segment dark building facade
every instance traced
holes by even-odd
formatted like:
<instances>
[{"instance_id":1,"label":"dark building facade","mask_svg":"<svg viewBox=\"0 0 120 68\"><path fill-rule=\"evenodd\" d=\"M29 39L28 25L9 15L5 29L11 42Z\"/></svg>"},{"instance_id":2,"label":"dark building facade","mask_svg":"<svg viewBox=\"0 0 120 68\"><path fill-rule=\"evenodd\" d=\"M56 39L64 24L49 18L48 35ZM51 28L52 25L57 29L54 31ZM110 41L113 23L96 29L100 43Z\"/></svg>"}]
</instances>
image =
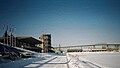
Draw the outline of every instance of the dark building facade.
<instances>
[{"instance_id":1,"label":"dark building facade","mask_svg":"<svg viewBox=\"0 0 120 68\"><path fill-rule=\"evenodd\" d=\"M41 52L42 49L39 47L36 46L42 43L41 42L41 41L38 40L32 37L28 36L23 36L15 37L12 35L8 35L8 34L6 31L2 37L0 37L0 43L4 44L11 47L18 47L30 50L38 52Z\"/></svg>"}]
</instances>

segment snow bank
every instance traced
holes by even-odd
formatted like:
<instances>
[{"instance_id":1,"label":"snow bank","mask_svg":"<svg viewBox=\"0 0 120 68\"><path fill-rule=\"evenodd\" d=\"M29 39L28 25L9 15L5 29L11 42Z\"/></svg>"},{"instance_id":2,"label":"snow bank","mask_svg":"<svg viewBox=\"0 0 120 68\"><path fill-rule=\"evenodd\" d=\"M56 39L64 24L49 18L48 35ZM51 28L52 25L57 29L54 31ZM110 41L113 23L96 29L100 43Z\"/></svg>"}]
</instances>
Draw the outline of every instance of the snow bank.
<instances>
[{"instance_id":1,"label":"snow bank","mask_svg":"<svg viewBox=\"0 0 120 68\"><path fill-rule=\"evenodd\" d=\"M120 56L120 53L118 52L75 52L73 53L68 53L67 55L69 59L71 59L70 63L69 64L76 68L120 68L120 65L117 63L120 63L120 58L119 60Z\"/></svg>"}]
</instances>

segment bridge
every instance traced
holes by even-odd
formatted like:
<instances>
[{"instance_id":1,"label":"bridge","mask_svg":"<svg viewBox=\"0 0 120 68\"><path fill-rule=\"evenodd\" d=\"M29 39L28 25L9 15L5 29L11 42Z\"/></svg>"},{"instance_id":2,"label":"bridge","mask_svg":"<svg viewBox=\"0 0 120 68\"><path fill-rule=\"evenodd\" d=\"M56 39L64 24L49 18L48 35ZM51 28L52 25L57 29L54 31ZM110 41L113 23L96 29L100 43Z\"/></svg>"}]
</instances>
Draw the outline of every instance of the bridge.
<instances>
[{"instance_id":1,"label":"bridge","mask_svg":"<svg viewBox=\"0 0 120 68\"><path fill-rule=\"evenodd\" d=\"M61 45L63 46L57 46L53 48L66 52L90 52L103 51L120 51L120 44L94 44L92 45L79 45L69 46L65 45L67 46L63 45L65 46Z\"/></svg>"}]
</instances>

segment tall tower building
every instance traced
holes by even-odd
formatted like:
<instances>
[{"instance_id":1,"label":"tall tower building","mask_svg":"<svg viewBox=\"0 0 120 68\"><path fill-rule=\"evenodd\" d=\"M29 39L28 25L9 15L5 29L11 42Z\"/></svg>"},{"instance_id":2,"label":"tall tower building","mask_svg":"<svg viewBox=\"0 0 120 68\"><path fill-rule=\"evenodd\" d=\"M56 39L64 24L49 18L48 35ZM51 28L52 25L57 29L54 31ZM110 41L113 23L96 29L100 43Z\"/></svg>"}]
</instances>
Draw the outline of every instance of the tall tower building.
<instances>
[{"instance_id":1,"label":"tall tower building","mask_svg":"<svg viewBox=\"0 0 120 68\"><path fill-rule=\"evenodd\" d=\"M51 48L51 34L44 34L39 37L41 42L42 42L41 47L43 52L50 52Z\"/></svg>"}]
</instances>

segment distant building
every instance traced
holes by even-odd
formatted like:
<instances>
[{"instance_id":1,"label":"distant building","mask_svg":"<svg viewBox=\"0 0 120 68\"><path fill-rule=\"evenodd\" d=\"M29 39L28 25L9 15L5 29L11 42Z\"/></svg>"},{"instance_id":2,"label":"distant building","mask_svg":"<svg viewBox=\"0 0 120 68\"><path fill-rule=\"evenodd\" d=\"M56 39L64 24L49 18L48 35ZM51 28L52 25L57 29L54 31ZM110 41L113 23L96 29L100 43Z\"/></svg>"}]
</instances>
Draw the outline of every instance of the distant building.
<instances>
[{"instance_id":1,"label":"distant building","mask_svg":"<svg viewBox=\"0 0 120 68\"><path fill-rule=\"evenodd\" d=\"M41 52L42 49L41 48L36 46L36 45L41 44L41 41L38 40L32 37L28 36L23 36L15 37L12 35L8 35L8 34L6 31L1 38L0 36L0 43L2 43L8 46L15 47L19 47L23 48L34 51L39 52Z\"/></svg>"},{"instance_id":2,"label":"distant building","mask_svg":"<svg viewBox=\"0 0 120 68\"><path fill-rule=\"evenodd\" d=\"M43 52L51 52L51 34L44 34L39 37L39 38L42 43L41 46Z\"/></svg>"},{"instance_id":3,"label":"distant building","mask_svg":"<svg viewBox=\"0 0 120 68\"><path fill-rule=\"evenodd\" d=\"M92 44L90 45L77 45L71 46L65 45L62 47L60 47L62 51L67 52L106 52L104 51L110 52L114 51L115 52L120 52L120 44ZM55 49L59 49L59 47L54 47Z\"/></svg>"},{"instance_id":4,"label":"distant building","mask_svg":"<svg viewBox=\"0 0 120 68\"><path fill-rule=\"evenodd\" d=\"M22 37L18 36L20 37L16 37L17 41L16 44L17 42L17 47L21 47L26 49L38 52L41 52L42 49L36 45L41 44L41 41L38 40L32 37L28 36L20 36Z\"/></svg>"}]
</instances>

